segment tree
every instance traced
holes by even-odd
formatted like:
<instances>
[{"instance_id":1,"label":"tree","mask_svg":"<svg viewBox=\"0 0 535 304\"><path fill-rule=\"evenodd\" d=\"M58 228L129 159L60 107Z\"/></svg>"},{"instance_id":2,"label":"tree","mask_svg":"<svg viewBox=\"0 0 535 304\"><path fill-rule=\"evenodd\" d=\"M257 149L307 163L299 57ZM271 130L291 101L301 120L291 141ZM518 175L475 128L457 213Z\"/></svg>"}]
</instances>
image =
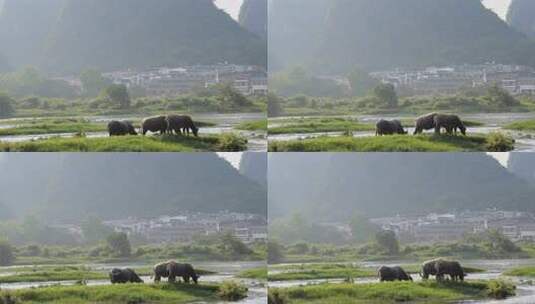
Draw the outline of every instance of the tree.
<instances>
[{"instance_id":1,"label":"tree","mask_svg":"<svg viewBox=\"0 0 535 304\"><path fill-rule=\"evenodd\" d=\"M249 248L242 242L238 239L231 233L225 233L221 235L220 239L220 243L219 247L220 247L222 251L230 253L230 255L234 256L245 255L251 254L253 251Z\"/></svg>"},{"instance_id":2,"label":"tree","mask_svg":"<svg viewBox=\"0 0 535 304\"><path fill-rule=\"evenodd\" d=\"M249 100L229 83L220 85L219 87L218 85L219 93L223 106L233 108L238 107L242 107L251 105L251 101Z\"/></svg>"},{"instance_id":3,"label":"tree","mask_svg":"<svg viewBox=\"0 0 535 304\"><path fill-rule=\"evenodd\" d=\"M371 78L367 72L356 67L349 75L349 80L351 88L352 94L354 96L365 96L372 89L378 85L378 80Z\"/></svg>"},{"instance_id":4,"label":"tree","mask_svg":"<svg viewBox=\"0 0 535 304\"><path fill-rule=\"evenodd\" d=\"M14 101L11 97L4 93L0 93L0 118L4 118L11 117L14 113L15 111L13 106L14 102Z\"/></svg>"},{"instance_id":5,"label":"tree","mask_svg":"<svg viewBox=\"0 0 535 304\"><path fill-rule=\"evenodd\" d=\"M281 262L284 258L284 252L283 254L284 249L282 245L281 246L278 242L271 240L270 240L267 245L268 255L268 263L277 263Z\"/></svg>"},{"instance_id":6,"label":"tree","mask_svg":"<svg viewBox=\"0 0 535 304\"><path fill-rule=\"evenodd\" d=\"M120 85L115 84L108 86L103 92L104 96L110 99L113 103L118 104L120 108L127 108L129 107L131 102L127 87L124 85Z\"/></svg>"},{"instance_id":7,"label":"tree","mask_svg":"<svg viewBox=\"0 0 535 304\"><path fill-rule=\"evenodd\" d=\"M376 97L389 108L396 108L398 105L398 98L394 85L390 84L380 84L374 88L373 92Z\"/></svg>"},{"instance_id":8,"label":"tree","mask_svg":"<svg viewBox=\"0 0 535 304\"><path fill-rule=\"evenodd\" d=\"M15 258L11 245L6 241L0 241L0 266L8 266L12 264L14 262Z\"/></svg>"},{"instance_id":9,"label":"tree","mask_svg":"<svg viewBox=\"0 0 535 304\"><path fill-rule=\"evenodd\" d=\"M114 231L109 227L104 225L99 218L94 216L91 216L82 221L81 226L82 233L84 238L87 243L95 243L99 241L108 237Z\"/></svg>"},{"instance_id":10,"label":"tree","mask_svg":"<svg viewBox=\"0 0 535 304\"><path fill-rule=\"evenodd\" d=\"M508 91L502 88L496 84L494 84L488 88L488 95L490 98L493 104L495 104L501 106L509 107L519 105L519 101L514 98Z\"/></svg>"},{"instance_id":11,"label":"tree","mask_svg":"<svg viewBox=\"0 0 535 304\"><path fill-rule=\"evenodd\" d=\"M521 249L502 233L497 230L493 229L488 231L487 236L488 234L488 239L493 250L509 253L517 252L521 251Z\"/></svg>"},{"instance_id":12,"label":"tree","mask_svg":"<svg viewBox=\"0 0 535 304\"><path fill-rule=\"evenodd\" d=\"M369 221L367 218L360 214L355 214L350 222L350 226L353 238L357 242L365 242L370 240L377 231L378 227Z\"/></svg>"},{"instance_id":13,"label":"tree","mask_svg":"<svg viewBox=\"0 0 535 304\"><path fill-rule=\"evenodd\" d=\"M95 70L84 70L80 75L80 79L82 86L82 94L86 96L96 96L111 83L109 80L103 77L101 73Z\"/></svg>"},{"instance_id":14,"label":"tree","mask_svg":"<svg viewBox=\"0 0 535 304\"><path fill-rule=\"evenodd\" d=\"M282 115L283 111L281 104L281 99L277 96L273 94L268 94L268 117L277 117L281 115Z\"/></svg>"},{"instance_id":15,"label":"tree","mask_svg":"<svg viewBox=\"0 0 535 304\"><path fill-rule=\"evenodd\" d=\"M115 256L122 257L129 257L131 254L131 245L128 239L127 233L117 232L113 233L107 237L106 241L109 248L113 251Z\"/></svg>"},{"instance_id":16,"label":"tree","mask_svg":"<svg viewBox=\"0 0 535 304\"><path fill-rule=\"evenodd\" d=\"M395 255L399 253L399 244L396 236L394 232L390 230L384 230L377 232L375 236L376 242L387 254L391 255Z\"/></svg>"}]
</instances>

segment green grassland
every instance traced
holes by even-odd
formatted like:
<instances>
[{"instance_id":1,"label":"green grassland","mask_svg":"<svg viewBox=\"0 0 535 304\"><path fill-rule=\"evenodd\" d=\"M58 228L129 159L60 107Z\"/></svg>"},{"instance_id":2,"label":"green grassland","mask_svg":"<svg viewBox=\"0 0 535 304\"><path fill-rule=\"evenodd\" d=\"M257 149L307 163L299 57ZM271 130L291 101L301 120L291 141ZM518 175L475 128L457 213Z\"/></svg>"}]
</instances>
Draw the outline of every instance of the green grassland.
<instances>
[{"instance_id":1,"label":"green grassland","mask_svg":"<svg viewBox=\"0 0 535 304\"><path fill-rule=\"evenodd\" d=\"M233 152L245 151L247 148L247 139L238 135L228 133L219 135L210 135L198 137L177 136L173 135L153 136L130 136L118 137L90 138L83 136L68 138L53 137L53 138L25 142L11 143L4 142L0 144L0 151L9 152L120 152L185 152L208 151Z\"/></svg>"}]
</instances>

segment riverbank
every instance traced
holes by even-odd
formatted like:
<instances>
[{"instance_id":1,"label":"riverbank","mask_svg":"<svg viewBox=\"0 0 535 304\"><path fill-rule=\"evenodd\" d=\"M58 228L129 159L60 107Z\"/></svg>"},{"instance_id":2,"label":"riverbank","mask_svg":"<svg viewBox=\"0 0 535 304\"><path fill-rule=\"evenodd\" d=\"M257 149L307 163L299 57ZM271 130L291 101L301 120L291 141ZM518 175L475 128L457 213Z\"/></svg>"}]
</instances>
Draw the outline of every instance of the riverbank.
<instances>
[{"instance_id":1,"label":"riverbank","mask_svg":"<svg viewBox=\"0 0 535 304\"><path fill-rule=\"evenodd\" d=\"M429 134L414 136L399 135L378 137L362 137L344 136L332 137L326 136L301 140L279 141L269 141L269 152L377 152L485 152L489 151L496 152L504 152L514 150L514 141L503 135L496 135L492 134L486 135L454 136Z\"/></svg>"},{"instance_id":2,"label":"riverbank","mask_svg":"<svg viewBox=\"0 0 535 304\"><path fill-rule=\"evenodd\" d=\"M155 302L163 304L172 304L189 303L197 301L212 302L225 299L220 295L224 287L224 283L220 284L201 284L197 285L183 284L163 284L129 284L98 286L86 286L82 285L74 286L56 286L15 290L10 291L4 290L0 291L0 299L5 303L29 304L40 303L70 304L109 303L140 303ZM247 295L241 294L235 299L241 299Z\"/></svg>"},{"instance_id":3,"label":"riverbank","mask_svg":"<svg viewBox=\"0 0 535 304\"><path fill-rule=\"evenodd\" d=\"M83 134L73 137L55 137L44 139L20 142L0 142L0 151L7 152L196 152L200 151L213 152L237 152L247 150L247 139L243 136L230 133L225 133L218 135L206 135L198 137L178 136L174 135L152 136L134 136L93 138L87 137Z\"/></svg>"},{"instance_id":4,"label":"riverbank","mask_svg":"<svg viewBox=\"0 0 535 304\"><path fill-rule=\"evenodd\" d=\"M354 284L350 283L332 284L324 284L295 287L281 289L275 288L269 290L270 303L276 304L301 303L343 304L348 303L370 303L385 304L410 301L428 303L436 302L445 303L460 300L495 298L514 295L515 286L510 283L492 280L490 281L474 281L461 283L457 282L446 282L438 283L434 281L418 282L397 282Z\"/></svg>"}]
</instances>

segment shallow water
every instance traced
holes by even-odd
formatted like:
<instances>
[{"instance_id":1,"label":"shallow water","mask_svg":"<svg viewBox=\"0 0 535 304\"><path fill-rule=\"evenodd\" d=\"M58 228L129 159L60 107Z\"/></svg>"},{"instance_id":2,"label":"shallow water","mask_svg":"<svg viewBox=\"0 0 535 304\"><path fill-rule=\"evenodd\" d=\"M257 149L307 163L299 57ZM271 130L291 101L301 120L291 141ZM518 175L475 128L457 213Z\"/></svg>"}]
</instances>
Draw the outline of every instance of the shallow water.
<instances>
[{"instance_id":1,"label":"shallow water","mask_svg":"<svg viewBox=\"0 0 535 304\"><path fill-rule=\"evenodd\" d=\"M217 274L201 276L199 280L202 283L220 283L224 281L231 280L237 281L245 285L249 288L248 297L235 303L250 304L265 304L267 296L267 289L262 282L257 280L236 278L236 275L242 271L253 268L264 267L266 263L260 262L194 262L195 267L217 272ZM73 280L71 281L24 282L0 284L0 289L20 289L60 285L67 286L74 285L78 282ZM100 271L108 271L114 268L133 268L152 267L152 264L140 263L112 263L108 264L96 264L74 265L72 266L83 266ZM110 285L110 280L87 280L87 286L93 286ZM18 269L34 265L19 265L21 266L1 267L0 269L6 269L11 274L16 274ZM147 283L152 281L151 276L140 276ZM49 267L54 265L45 265ZM56 265L59 266L67 266L65 265Z\"/></svg>"},{"instance_id":2,"label":"shallow water","mask_svg":"<svg viewBox=\"0 0 535 304\"><path fill-rule=\"evenodd\" d=\"M503 300L465 300L457 302L446 301L442 304L531 304L535 304L535 286L531 286L531 278L506 277L501 274L506 270L512 268L524 266L531 266L535 265L535 259L514 259L510 260L468 260L462 264L468 267L474 267L487 270L481 273L472 273L467 276L466 280L488 280L502 278L513 281L517 285L516 296ZM345 279L322 279L320 280L302 280L275 282L269 282L269 288L283 288L330 283L342 283ZM374 261L370 262L364 262L352 263L356 266L376 269L383 265L388 266L403 266L419 264L413 261ZM360 278L355 280L355 284L378 283L378 278ZM414 281L421 281L420 275L412 275ZM281 272L277 270L270 270L270 273ZM298 263L297 265L306 265L306 263ZM283 264L287 266L293 264ZM432 302L436 304L440 303Z\"/></svg>"},{"instance_id":3,"label":"shallow water","mask_svg":"<svg viewBox=\"0 0 535 304\"><path fill-rule=\"evenodd\" d=\"M240 113L236 114L203 114L195 115L195 119L201 121L216 124L216 126L200 128L199 135L211 135L232 132L238 133L248 139L248 151L259 152L267 151L267 141L265 132L254 132L237 130L233 129L239 124L243 122L265 119L265 115L261 113ZM0 141L15 143L36 140L48 139L54 137L69 138L74 137L77 133L51 133L47 134L22 135L4 136L0 136ZM140 121L143 117L131 116L90 116L86 117L76 117L85 119L91 122L106 123L112 120L123 120ZM29 118L16 118L12 119L0 120L0 129L10 128L18 126L15 122L22 122ZM109 136L107 132L87 132L86 136L90 138L100 138ZM34 118L37 120L46 118Z\"/></svg>"},{"instance_id":4,"label":"shallow water","mask_svg":"<svg viewBox=\"0 0 535 304\"><path fill-rule=\"evenodd\" d=\"M515 149L516 152L535 152L535 133L505 130L501 127L515 121L531 119L535 119L535 113L482 113L480 114L470 114L462 115L462 119L477 121L485 124L484 126L476 127L469 127L467 130L468 133L473 133L486 134L498 131L504 132L510 135L516 140ZM287 141L300 140L325 136L334 137L342 136L343 132L319 132L317 133L300 133L273 135L268 136L268 141ZM393 119L406 120L414 119L414 116L378 115L365 115L361 116L342 116L347 118L356 119L360 122L374 124L381 119ZM273 127L291 124L290 120L286 121L287 117L285 118L270 120L269 126ZM353 137L366 137L375 136L375 132L371 131L365 131L363 132L353 132ZM407 128L408 133L411 134L414 132L414 128ZM426 131L431 134L434 131ZM293 117L297 119L302 117Z\"/></svg>"}]
</instances>

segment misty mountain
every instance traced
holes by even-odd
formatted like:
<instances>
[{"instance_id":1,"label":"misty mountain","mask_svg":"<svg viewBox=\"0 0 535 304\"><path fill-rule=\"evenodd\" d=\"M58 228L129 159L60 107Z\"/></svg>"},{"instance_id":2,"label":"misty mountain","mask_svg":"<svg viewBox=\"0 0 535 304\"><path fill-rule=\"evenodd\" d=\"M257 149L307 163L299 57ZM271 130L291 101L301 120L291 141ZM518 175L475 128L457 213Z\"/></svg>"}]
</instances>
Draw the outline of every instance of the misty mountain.
<instances>
[{"instance_id":1,"label":"misty mountain","mask_svg":"<svg viewBox=\"0 0 535 304\"><path fill-rule=\"evenodd\" d=\"M1 201L18 217L33 213L37 214L47 221L73 221L83 219L90 213L106 219L121 218L132 216L145 217L162 215L182 211L218 212L223 210L266 214L266 192L261 186L243 176L226 161L211 153L189 154L122 154L23 154L3 156L4 161L0 161L0 183L3 187Z\"/></svg>"},{"instance_id":2,"label":"misty mountain","mask_svg":"<svg viewBox=\"0 0 535 304\"><path fill-rule=\"evenodd\" d=\"M530 183L535 184L535 153L510 153L507 166L510 172L524 179Z\"/></svg>"},{"instance_id":3,"label":"misty mountain","mask_svg":"<svg viewBox=\"0 0 535 304\"><path fill-rule=\"evenodd\" d=\"M298 63L302 64L303 58L308 58L315 54L320 41L323 39L323 35L328 9L334 0L271 0L269 3L269 30L268 34L269 38L268 49L270 70L274 70Z\"/></svg>"},{"instance_id":4,"label":"misty mountain","mask_svg":"<svg viewBox=\"0 0 535 304\"><path fill-rule=\"evenodd\" d=\"M511 4L508 11L507 17L507 21L512 27L525 34L532 38L535 38L535 18L533 14L535 11L535 1L531 0L512 0Z\"/></svg>"},{"instance_id":5,"label":"misty mountain","mask_svg":"<svg viewBox=\"0 0 535 304\"><path fill-rule=\"evenodd\" d=\"M268 176L269 188L268 197L269 215L276 217L299 212L316 219L329 220L346 220L356 213L372 216L390 216L398 214L419 214L429 212L440 212L458 210L480 210L492 207L501 208L505 210L524 210L535 211L534 199L535 189L532 185L511 173L490 156L485 154L465 153L445 153L441 154L427 153L370 153L366 154L352 153L332 154L270 154Z\"/></svg>"},{"instance_id":6,"label":"misty mountain","mask_svg":"<svg viewBox=\"0 0 535 304\"><path fill-rule=\"evenodd\" d=\"M239 18L239 23L245 28L249 31L264 39L267 39L268 27L267 16L268 12L267 5L267 0L244 0L244 1L241 7Z\"/></svg>"},{"instance_id":7,"label":"misty mountain","mask_svg":"<svg viewBox=\"0 0 535 304\"><path fill-rule=\"evenodd\" d=\"M245 176L261 185L267 190L267 167L268 169L267 154L265 153L243 153L240 165L240 173Z\"/></svg>"},{"instance_id":8,"label":"misty mountain","mask_svg":"<svg viewBox=\"0 0 535 304\"><path fill-rule=\"evenodd\" d=\"M43 48L48 38L50 31L55 25L60 15L66 0L5 0L4 6L0 14L0 53L4 54L11 66L37 65L42 59Z\"/></svg>"},{"instance_id":9,"label":"misty mountain","mask_svg":"<svg viewBox=\"0 0 535 304\"><path fill-rule=\"evenodd\" d=\"M322 0L332 5L323 11L327 16L318 15L319 11L316 5L311 8L299 7L299 20L309 16L309 23L316 22L322 25L323 31L318 32L318 26L311 26L309 30L304 26L299 27L299 31L294 34L298 43L307 36L313 37L317 44L305 44L306 48L286 49L286 53L294 53L289 56L282 52L274 52L276 59L281 60L285 66L304 62L322 72L345 73L356 66L365 69L376 69L406 66L446 65L495 61L501 63L511 63L535 66L535 42L530 41L522 34L511 28L492 11L484 7L480 0L332 0ZM280 47L285 48L284 43L290 43L290 36L284 37L284 22L288 22L290 28L295 23L292 19L294 13L286 15L275 10L272 14L284 18L273 21L280 26L273 26L273 37L283 37L270 44L270 51ZM291 11L294 1L280 1L280 7L273 5L275 9ZM296 57L305 58L296 62Z\"/></svg>"},{"instance_id":10,"label":"misty mountain","mask_svg":"<svg viewBox=\"0 0 535 304\"><path fill-rule=\"evenodd\" d=\"M244 29L226 13L216 7L212 0L160 0L156 2L141 0L7 0L6 4L0 19L0 40L2 44L1 51L17 66L37 63L44 70L55 73L76 73L85 68L97 68L105 71L123 68L142 68L165 65L174 66L186 64L209 64L227 61L231 63L265 65L267 60L265 41Z\"/></svg>"}]
</instances>

